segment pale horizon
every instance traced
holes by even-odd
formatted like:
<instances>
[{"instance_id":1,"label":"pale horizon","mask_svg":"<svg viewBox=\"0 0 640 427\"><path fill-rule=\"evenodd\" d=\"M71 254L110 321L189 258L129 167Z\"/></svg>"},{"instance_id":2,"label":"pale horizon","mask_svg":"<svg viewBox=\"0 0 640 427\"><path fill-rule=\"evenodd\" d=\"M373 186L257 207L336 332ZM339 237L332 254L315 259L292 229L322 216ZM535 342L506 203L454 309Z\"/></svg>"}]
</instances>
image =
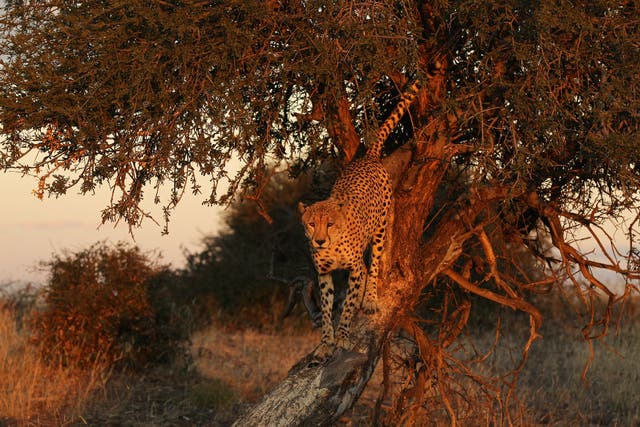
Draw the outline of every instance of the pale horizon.
<instances>
[{"instance_id":1,"label":"pale horizon","mask_svg":"<svg viewBox=\"0 0 640 427\"><path fill-rule=\"evenodd\" d=\"M4 202L0 214L0 286L11 283L41 285L46 279L45 271L38 271L38 263L52 259L52 255L82 250L99 241L114 243L122 241L137 245L144 251L158 250L162 256L160 263L180 267L184 265L184 250L192 252L201 248L202 238L219 230L222 207L203 206L204 195L196 196L186 194L171 215L168 235L162 235L164 223L161 205L154 205L150 200L145 202L145 207L151 211L158 224L147 218L140 228L134 229L135 242L129 233L128 225L122 221L116 226L109 223L101 225L101 212L109 203L109 193L107 188L99 188L94 195L79 195L77 190L71 189L68 194L57 198L44 198L40 201L33 193L38 179L10 171L0 174L0 191Z\"/></svg>"},{"instance_id":2,"label":"pale horizon","mask_svg":"<svg viewBox=\"0 0 640 427\"><path fill-rule=\"evenodd\" d=\"M5 202L0 214L0 287L12 284L20 286L28 284L41 285L46 282L46 272L38 267L41 262L51 260L53 254L80 251L97 242L104 241L114 244L121 241L136 245L144 251L157 251L163 256L158 260L158 264L170 264L174 269L185 265L184 251L195 252L202 248L203 237L217 233L221 226L223 207L203 205L204 195L195 196L187 192L171 216L168 235L162 234L164 224L161 205L155 205L149 200L143 200L144 208L151 211L158 224L147 218L141 227L134 229L135 241L130 234L127 224L122 221L116 226L110 223L101 224L101 211L107 206L110 196L107 188L99 188L94 195L80 195L77 190L71 189L67 195L39 200L33 193L38 179L10 171L0 174L0 191ZM594 269L594 274L606 283L617 284L623 277L611 272ZM607 261L601 251L592 242L585 242L583 248L594 260ZM614 224L609 224L608 231L620 245L624 238L622 230L616 230Z\"/></svg>"}]
</instances>

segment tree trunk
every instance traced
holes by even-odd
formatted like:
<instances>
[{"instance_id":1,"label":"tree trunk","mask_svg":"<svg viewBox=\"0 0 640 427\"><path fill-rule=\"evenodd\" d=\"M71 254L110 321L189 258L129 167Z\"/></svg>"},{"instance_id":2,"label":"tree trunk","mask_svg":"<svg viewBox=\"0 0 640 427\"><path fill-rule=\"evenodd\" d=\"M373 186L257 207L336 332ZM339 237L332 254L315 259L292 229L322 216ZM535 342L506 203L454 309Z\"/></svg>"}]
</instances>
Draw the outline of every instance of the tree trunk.
<instances>
[{"instance_id":1,"label":"tree trunk","mask_svg":"<svg viewBox=\"0 0 640 427\"><path fill-rule=\"evenodd\" d=\"M462 224L470 224L486 202L476 195L465 200L463 204L450 208L435 228L428 241L424 241L424 221L433 205L434 195L455 151L441 138L428 144L423 141L411 150L404 147L385 160L385 164L395 181L395 218L382 260L380 297L381 313L371 317L360 313L354 321L350 336L354 347L352 351L338 350L326 364L309 367L310 354L295 365L286 379L236 421L235 426L279 425L325 425L333 422L355 403L374 371L384 343L406 316L410 314L419 297L421 290L440 273L448 269L459 256L463 245L471 235Z\"/></svg>"}]
</instances>

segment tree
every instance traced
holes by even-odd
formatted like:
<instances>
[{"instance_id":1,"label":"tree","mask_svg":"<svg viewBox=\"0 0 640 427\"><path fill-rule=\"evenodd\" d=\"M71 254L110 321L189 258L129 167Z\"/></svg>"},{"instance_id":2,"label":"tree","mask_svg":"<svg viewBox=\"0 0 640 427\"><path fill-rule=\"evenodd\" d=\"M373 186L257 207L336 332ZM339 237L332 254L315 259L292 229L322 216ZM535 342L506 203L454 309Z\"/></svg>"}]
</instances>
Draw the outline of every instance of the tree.
<instances>
[{"instance_id":1,"label":"tree","mask_svg":"<svg viewBox=\"0 0 640 427\"><path fill-rule=\"evenodd\" d=\"M211 321L213 309L226 324L232 323L259 329L265 327L273 331L273 316L278 317L283 314L287 291L298 291L291 282L298 277L310 278L313 268L309 264L304 233L298 217L296 204L308 189L308 179L293 180L284 173L275 173L262 191L260 200L263 215L268 215L272 220L271 225L257 212L255 202L250 200L237 200L225 210L224 229L202 239L202 248L186 255L186 265L180 272L180 286L175 296L192 306L199 326L206 325ZM290 299L294 305L296 300Z\"/></svg>"},{"instance_id":2,"label":"tree","mask_svg":"<svg viewBox=\"0 0 640 427\"><path fill-rule=\"evenodd\" d=\"M414 339L414 355L427 369L413 369L395 406L409 418L423 408L427 388L456 424L456 375L473 377L473 371L449 349L464 328L471 304L466 294L475 294L530 316L530 336L523 349L523 362L542 319L529 294L555 284L569 283L591 316L584 333L589 342L606 332L615 304L622 300L593 271L611 270L624 276L626 297L638 276L637 227L640 148L638 142L640 46L639 6L628 0L596 0L591 2L506 0L494 2L471 0L326 2L322 1L125 1L75 2L48 0L37 2L9 2L1 19L0 121L4 137L0 157L3 168L17 168L39 177L38 194L60 194L77 185L83 193L103 184L111 185L113 196L103 220L123 218L136 225L148 214L139 207L146 190L168 186L172 192L164 203L166 216L184 191L206 191L206 201L223 204L239 193L260 205L260 195L274 163L294 174L333 156L347 164L397 102L397 91L417 75L424 80L419 100L387 145L386 165L395 180L395 216L381 274L386 308L373 328L362 319L355 327L356 352L339 355L327 366L297 370L242 422L254 416L296 423L328 422L354 402L397 330ZM436 288L445 295L438 299L440 319L430 330L420 327L413 311L423 295ZM537 256L545 270L545 279L505 273L513 255L523 249ZM452 188L455 176L459 199L433 212L436 191ZM617 245L605 224L609 219L624 224L625 244ZM583 232L605 254L601 261L578 242ZM502 404L511 395L486 386L486 395ZM503 252L494 247L494 232L509 238ZM605 297L604 311L596 312L595 298ZM229 170L232 157L241 162L237 174ZM465 255L474 247L478 256Z\"/></svg>"}]
</instances>

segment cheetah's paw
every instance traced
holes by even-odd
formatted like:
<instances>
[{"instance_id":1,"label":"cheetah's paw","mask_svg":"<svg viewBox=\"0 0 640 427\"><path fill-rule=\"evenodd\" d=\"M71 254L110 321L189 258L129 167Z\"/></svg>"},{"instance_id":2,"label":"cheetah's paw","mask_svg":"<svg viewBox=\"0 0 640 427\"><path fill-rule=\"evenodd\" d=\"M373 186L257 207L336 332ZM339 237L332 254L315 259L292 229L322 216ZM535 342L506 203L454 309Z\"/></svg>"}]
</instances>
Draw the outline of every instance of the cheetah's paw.
<instances>
[{"instance_id":1,"label":"cheetah's paw","mask_svg":"<svg viewBox=\"0 0 640 427\"><path fill-rule=\"evenodd\" d=\"M351 344L348 338L346 337L337 337L336 340L336 347L348 350L351 348Z\"/></svg>"},{"instance_id":2,"label":"cheetah's paw","mask_svg":"<svg viewBox=\"0 0 640 427\"><path fill-rule=\"evenodd\" d=\"M322 363L327 360L333 353L335 349L335 345L322 342L316 348L313 353L313 357L311 363L312 365L316 365Z\"/></svg>"},{"instance_id":3,"label":"cheetah's paw","mask_svg":"<svg viewBox=\"0 0 640 427\"><path fill-rule=\"evenodd\" d=\"M380 306L379 306L377 298L370 297L370 298L365 297L364 302L363 300L362 308L365 314L370 315L374 314L380 311Z\"/></svg>"}]
</instances>

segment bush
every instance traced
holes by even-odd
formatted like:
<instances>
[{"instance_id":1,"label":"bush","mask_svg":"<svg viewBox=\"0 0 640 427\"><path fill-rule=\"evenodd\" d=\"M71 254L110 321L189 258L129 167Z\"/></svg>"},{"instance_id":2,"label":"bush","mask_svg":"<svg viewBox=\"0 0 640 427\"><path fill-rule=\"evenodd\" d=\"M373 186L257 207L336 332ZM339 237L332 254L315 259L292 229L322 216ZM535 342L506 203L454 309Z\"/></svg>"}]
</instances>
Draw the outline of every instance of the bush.
<instances>
[{"instance_id":1,"label":"bush","mask_svg":"<svg viewBox=\"0 0 640 427\"><path fill-rule=\"evenodd\" d=\"M73 254L55 255L52 261L45 263L50 275L48 285L45 291L45 308L34 317L34 339L38 341L47 360L84 366L99 362L105 362L123 367L141 368L151 363L167 361L181 350L188 335L184 316L165 295L165 290L170 284L172 273L165 267L156 266L138 248L120 244L112 248L104 243L99 243Z\"/></svg>"},{"instance_id":2,"label":"bush","mask_svg":"<svg viewBox=\"0 0 640 427\"><path fill-rule=\"evenodd\" d=\"M282 172L274 175L268 185L263 188L261 195L264 211L272 220L271 224L259 213L260 207L252 200L238 201L231 205L225 218L226 228L216 235L205 237L202 241L203 248L199 251L187 254L187 265L180 274L183 291L178 297L192 306L199 325L204 327L211 319L213 314L224 323L259 328L282 312L286 303L288 287L282 281L290 280L301 275L313 277L315 274L307 254L306 238L298 217L296 204L309 187L307 180L293 181Z\"/></svg>"}]
</instances>

